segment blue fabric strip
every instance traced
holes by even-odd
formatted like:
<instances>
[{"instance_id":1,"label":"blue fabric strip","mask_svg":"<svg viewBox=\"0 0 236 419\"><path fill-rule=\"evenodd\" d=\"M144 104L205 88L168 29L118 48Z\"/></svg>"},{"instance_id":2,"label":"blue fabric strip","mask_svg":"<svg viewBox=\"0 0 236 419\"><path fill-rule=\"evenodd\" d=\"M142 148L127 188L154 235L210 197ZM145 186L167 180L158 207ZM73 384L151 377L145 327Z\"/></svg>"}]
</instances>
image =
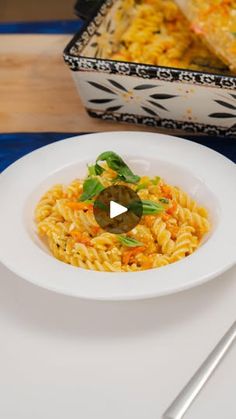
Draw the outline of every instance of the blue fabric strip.
<instances>
[{"instance_id":1,"label":"blue fabric strip","mask_svg":"<svg viewBox=\"0 0 236 419\"><path fill-rule=\"evenodd\" d=\"M55 133L51 132L49 133L26 133L0 134L0 171L4 170L8 166L21 157L41 147L63 139L78 135L82 135L82 133ZM189 137L185 135L184 137L190 140L209 147L224 155L236 163L236 140L232 138L215 137Z\"/></svg>"},{"instance_id":2,"label":"blue fabric strip","mask_svg":"<svg viewBox=\"0 0 236 419\"><path fill-rule=\"evenodd\" d=\"M72 20L57 20L53 21L31 22L18 22L0 23L0 34L60 34L73 34L80 30L83 25L83 21L78 19Z\"/></svg>"},{"instance_id":3,"label":"blue fabric strip","mask_svg":"<svg viewBox=\"0 0 236 419\"><path fill-rule=\"evenodd\" d=\"M27 154L39 148L57 141L74 136L80 134L72 133L22 133L14 133L12 134L0 134L0 172L15 161Z\"/></svg>"}]
</instances>

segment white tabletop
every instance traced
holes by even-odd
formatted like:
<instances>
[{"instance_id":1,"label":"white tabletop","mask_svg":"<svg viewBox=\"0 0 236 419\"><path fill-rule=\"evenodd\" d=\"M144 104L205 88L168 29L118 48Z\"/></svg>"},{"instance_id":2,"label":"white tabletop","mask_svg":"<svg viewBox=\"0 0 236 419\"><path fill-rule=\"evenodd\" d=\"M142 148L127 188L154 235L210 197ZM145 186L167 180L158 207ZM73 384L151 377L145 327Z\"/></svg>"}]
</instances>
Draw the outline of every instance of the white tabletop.
<instances>
[{"instance_id":1,"label":"white tabletop","mask_svg":"<svg viewBox=\"0 0 236 419\"><path fill-rule=\"evenodd\" d=\"M0 418L12 419L160 419L164 411L236 318L236 268L203 286L176 295L146 301L109 303L84 301L52 293L32 285L17 277L1 265L0 274ZM236 348L233 348L186 415L186 419L235 419L236 415L235 389L236 385Z\"/></svg>"}]
</instances>

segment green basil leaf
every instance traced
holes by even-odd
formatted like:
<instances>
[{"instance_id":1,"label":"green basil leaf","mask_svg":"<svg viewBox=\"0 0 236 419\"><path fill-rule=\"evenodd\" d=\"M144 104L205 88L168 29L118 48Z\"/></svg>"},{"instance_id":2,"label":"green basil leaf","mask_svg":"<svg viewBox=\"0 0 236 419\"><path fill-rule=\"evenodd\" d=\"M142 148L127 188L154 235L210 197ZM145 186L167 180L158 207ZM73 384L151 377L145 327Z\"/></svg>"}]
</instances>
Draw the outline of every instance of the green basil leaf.
<instances>
[{"instance_id":1,"label":"green basil leaf","mask_svg":"<svg viewBox=\"0 0 236 419\"><path fill-rule=\"evenodd\" d=\"M119 237L118 235L118 238L123 245L129 247L134 247L143 246L144 244L133 238L125 236L120 235Z\"/></svg>"},{"instance_id":2,"label":"green basil leaf","mask_svg":"<svg viewBox=\"0 0 236 419\"><path fill-rule=\"evenodd\" d=\"M87 166L88 168L88 173L90 177L92 176L96 176L95 165L89 165Z\"/></svg>"},{"instance_id":3,"label":"green basil leaf","mask_svg":"<svg viewBox=\"0 0 236 419\"><path fill-rule=\"evenodd\" d=\"M97 198L94 203L94 208L99 208L100 210L108 212L109 210L109 206L108 206L101 201L100 202Z\"/></svg>"},{"instance_id":4,"label":"green basil leaf","mask_svg":"<svg viewBox=\"0 0 236 419\"><path fill-rule=\"evenodd\" d=\"M159 181L160 183L161 178L158 176L157 176L153 179L151 180L153 181L151 181L153 185L158 185Z\"/></svg>"},{"instance_id":5,"label":"green basil leaf","mask_svg":"<svg viewBox=\"0 0 236 419\"><path fill-rule=\"evenodd\" d=\"M159 201L165 204L169 204L169 200L165 198L160 198Z\"/></svg>"},{"instance_id":6,"label":"green basil leaf","mask_svg":"<svg viewBox=\"0 0 236 419\"><path fill-rule=\"evenodd\" d=\"M138 185L136 189L136 193L137 192L141 190L146 189L148 187L148 183L142 183Z\"/></svg>"},{"instance_id":7,"label":"green basil leaf","mask_svg":"<svg viewBox=\"0 0 236 419\"><path fill-rule=\"evenodd\" d=\"M90 178L86 179L83 185L83 192L79 200L80 201L85 201L89 200L100 193L104 188L102 184L100 183L98 179L94 178Z\"/></svg>"},{"instance_id":8,"label":"green basil leaf","mask_svg":"<svg viewBox=\"0 0 236 419\"><path fill-rule=\"evenodd\" d=\"M108 152L101 153L98 157L96 161L96 164L99 168L98 162L101 161L106 161L108 167L116 172L117 172L119 180L130 183L137 183L140 179L140 177L134 174L133 173L120 156L119 156L115 153L111 151L106 151Z\"/></svg>"},{"instance_id":9,"label":"green basil leaf","mask_svg":"<svg viewBox=\"0 0 236 419\"><path fill-rule=\"evenodd\" d=\"M96 163L95 165L95 169L96 175L101 175L105 170L105 169Z\"/></svg>"},{"instance_id":10,"label":"green basil leaf","mask_svg":"<svg viewBox=\"0 0 236 419\"><path fill-rule=\"evenodd\" d=\"M146 200L142 200L143 215L155 215L160 213L164 211L164 207L160 204L152 201Z\"/></svg>"},{"instance_id":11,"label":"green basil leaf","mask_svg":"<svg viewBox=\"0 0 236 419\"><path fill-rule=\"evenodd\" d=\"M97 164L93 165L88 165L88 168L89 176L92 176L101 175L105 169Z\"/></svg>"},{"instance_id":12,"label":"green basil leaf","mask_svg":"<svg viewBox=\"0 0 236 419\"><path fill-rule=\"evenodd\" d=\"M123 173L118 175L117 179L124 182L129 183L135 184L139 182L140 178L139 176L127 173L124 170Z\"/></svg>"}]
</instances>

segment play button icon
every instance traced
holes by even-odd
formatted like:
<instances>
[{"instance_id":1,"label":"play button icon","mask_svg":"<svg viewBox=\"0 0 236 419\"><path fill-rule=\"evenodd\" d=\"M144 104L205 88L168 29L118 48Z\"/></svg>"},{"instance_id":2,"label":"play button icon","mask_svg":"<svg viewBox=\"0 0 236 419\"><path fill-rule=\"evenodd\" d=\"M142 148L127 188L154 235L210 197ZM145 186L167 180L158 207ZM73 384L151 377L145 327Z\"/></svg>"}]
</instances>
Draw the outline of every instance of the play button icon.
<instances>
[{"instance_id":1,"label":"play button icon","mask_svg":"<svg viewBox=\"0 0 236 419\"><path fill-rule=\"evenodd\" d=\"M112 219L128 211L128 208L124 207L124 206L113 201L110 201L110 218Z\"/></svg>"},{"instance_id":2,"label":"play button icon","mask_svg":"<svg viewBox=\"0 0 236 419\"><path fill-rule=\"evenodd\" d=\"M97 222L101 228L108 232L115 234L120 234L129 232L139 223L142 216L142 203L137 193L130 188L120 185L116 185L105 188L97 197L94 204L94 215Z\"/></svg>"}]
</instances>

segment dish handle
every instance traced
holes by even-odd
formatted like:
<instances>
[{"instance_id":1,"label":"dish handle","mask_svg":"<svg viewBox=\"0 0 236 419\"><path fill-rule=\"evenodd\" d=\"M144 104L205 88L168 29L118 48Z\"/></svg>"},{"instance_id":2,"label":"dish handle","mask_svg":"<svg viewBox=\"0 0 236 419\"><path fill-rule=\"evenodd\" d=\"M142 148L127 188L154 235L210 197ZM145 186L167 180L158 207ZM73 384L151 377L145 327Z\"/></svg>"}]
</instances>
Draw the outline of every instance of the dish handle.
<instances>
[{"instance_id":1,"label":"dish handle","mask_svg":"<svg viewBox=\"0 0 236 419\"><path fill-rule=\"evenodd\" d=\"M105 0L77 0L74 7L75 14L79 17L85 20L89 20L93 17L96 12L100 7L104 1Z\"/></svg>"}]
</instances>

